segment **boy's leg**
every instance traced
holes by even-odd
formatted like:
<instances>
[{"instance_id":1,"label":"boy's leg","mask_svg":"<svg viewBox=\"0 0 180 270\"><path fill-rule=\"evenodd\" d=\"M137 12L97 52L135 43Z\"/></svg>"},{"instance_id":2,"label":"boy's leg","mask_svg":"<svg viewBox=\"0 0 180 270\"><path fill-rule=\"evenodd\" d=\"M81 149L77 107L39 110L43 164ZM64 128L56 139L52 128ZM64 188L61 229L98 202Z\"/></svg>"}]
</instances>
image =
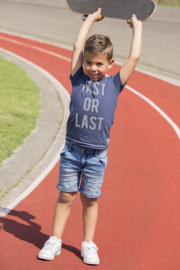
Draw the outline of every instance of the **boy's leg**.
<instances>
[{"instance_id":1,"label":"boy's leg","mask_svg":"<svg viewBox=\"0 0 180 270\"><path fill-rule=\"evenodd\" d=\"M82 170L82 178L81 185L79 190L81 193L81 199L83 207L83 215L84 235L84 239L82 243L82 250L81 255L83 258L83 262L87 264L91 264L98 265L100 262L97 251L98 249L96 245L93 241L97 220L98 212L98 205L97 198L101 196L101 187L103 180L104 173L107 162L107 150L98 150L92 151L94 152L90 151L86 151L85 158L85 165Z\"/></svg>"},{"instance_id":2,"label":"boy's leg","mask_svg":"<svg viewBox=\"0 0 180 270\"><path fill-rule=\"evenodd\" d=\"M83 220L84 236L84 240L82 241L86 242L93 241L97 220L98 214L98 206L97 199L94 199L88 198L81 193L80 195L82 204L83 206Z\"/></svg>"},{"instance_id":3,"label":"boy's leg","mask_svg":"<svg viewBox=\"0 0 180 270\"><path fill-rule=\"evenodd\" d=\"M61 190L56 204L54 216L53 225L52 236L54 236L58 238L59 239L61 239L65 225L70 213L71 206L75 199L77 195L77 192L63 192Z\"/></svg>"},{"instance_id":4,"label":"boy's leg","mask_svg":"<svg viewBox=\"0 0 180 270\"><path fill-rule=\"evenodd\" d=\"M40 251L38 255L39 260L40 259L47 260L53 260L55 256L60 255L61 251L62 241L61 239L64 228L69 215L71 206L76 197L77 193L77 192L66 193L61 191L58 198L55 209L53 225L53 232L51 237L45 242L44 246Z\"/></svg>"},{"instance_id":5,"label":"boy's leg","mask_svg":"<svg viewBox=\"0 0 180 270\"><path fill-rule=\"evenodd\" d=\"M82 243L82 250L81 255L83 258L83 262L87 264L92 264L97 265L100 263L99 258L97 253L98 247L93 243L93 239L95 231L97 221L98 211L98 206L97 199L92 199L85 196L82 193L80 194L83 207L83 219L84 235L84 239Z\"/></svg>"}]
</instances>

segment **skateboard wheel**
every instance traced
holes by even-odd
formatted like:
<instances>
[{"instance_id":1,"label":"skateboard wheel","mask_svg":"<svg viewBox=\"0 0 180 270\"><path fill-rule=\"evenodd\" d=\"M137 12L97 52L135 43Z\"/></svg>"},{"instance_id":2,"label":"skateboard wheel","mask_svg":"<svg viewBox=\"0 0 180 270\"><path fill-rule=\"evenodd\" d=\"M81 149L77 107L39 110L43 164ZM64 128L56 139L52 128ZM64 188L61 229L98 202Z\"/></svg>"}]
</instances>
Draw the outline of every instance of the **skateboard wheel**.
<instances>
[{"instance_id":1,"label":"skateboard wheel","mask_svg":"<svg viewBox=\"0 0 180 270\"><path fill-rule=\"evenodd\" d=\"M89 15L85 15L85 13L82 17L82 20L85 21L88 16Z\"/></svg>"}]
</instances>

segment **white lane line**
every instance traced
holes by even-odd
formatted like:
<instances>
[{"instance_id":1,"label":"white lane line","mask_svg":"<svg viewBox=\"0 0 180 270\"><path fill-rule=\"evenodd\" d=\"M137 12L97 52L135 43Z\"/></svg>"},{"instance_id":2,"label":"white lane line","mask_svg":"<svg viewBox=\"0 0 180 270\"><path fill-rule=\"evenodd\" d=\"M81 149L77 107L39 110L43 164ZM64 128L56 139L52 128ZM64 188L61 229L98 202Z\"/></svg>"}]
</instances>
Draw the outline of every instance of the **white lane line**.
<instances>
[{"instance_id":1,"label":"white lane line","mask_svg":"<svg viewBox=\"0 0 180 270\"><path fill-rule=\"evenodd\" d=\"M125 88L127 88L127 89L135 94L144 100L150 105L165 119L172 127L176 133L179 139L180 139L180 129L172 120L169 116L154 103L149 99L145 96L138 92L132 88L126 85Z\"/></svg>"},{"instance_id":2,"label":"white lane line","mask_svg":"<svg viewBox=\"0 0 180 270\"><path fill-rule=\"evenodd\" d=\"M24 46L40 51L54 56L65 60L71 62L71 59L68 58L58 54L50 51L48 50L43 49L36 46L31 45L21 42L8 38L2 37L0 35L0 39L8 41L19 45Z\"/></svg>"},{"instance_id":3,"label":"white lane line","mask_svg":"<svg viewBox=\"0 0 180 270\"><path fill-rule=\"evenodd\" d=\"M28 47L29 47L31 46L25 43L20 42L9 38L1 37L0 35L0 39L4 40L17 44Z\"/></svg>"},{"instance_id":4,"label":"white lane line","mask_svg":"<svg viewBox=\"0 0 180 270\"><path fill-rule=\"evenodd\" d=\"M179 139L180 139L180 129L166 113L162 110L154 103L149 99L132 88L126 85L126 88L144 100L156 110L165 120L169 123L176 133ZM65 60L70 62L72 60L68 58L53 52L48 50L45 50L36 46L32 46L22 42L19 42L10 38L1 37L0 35L0 39L1 39L16 43L20 45L32 48L54 56ZM151 76L153 76L152 74Z\"/></svg>"},{"instance_id":5,"label":"white lane line","mask_svg":"<svg viewBox=\"0 0 180 270\"><path fill-rule=\"evenodd\" d=\"M31 48L38 50L43 52L54 56L65 60L71 62L71 59L68 58L53 52L46 50L43 49L35 46L31 46Z\"/></svg>"}]
</instances>

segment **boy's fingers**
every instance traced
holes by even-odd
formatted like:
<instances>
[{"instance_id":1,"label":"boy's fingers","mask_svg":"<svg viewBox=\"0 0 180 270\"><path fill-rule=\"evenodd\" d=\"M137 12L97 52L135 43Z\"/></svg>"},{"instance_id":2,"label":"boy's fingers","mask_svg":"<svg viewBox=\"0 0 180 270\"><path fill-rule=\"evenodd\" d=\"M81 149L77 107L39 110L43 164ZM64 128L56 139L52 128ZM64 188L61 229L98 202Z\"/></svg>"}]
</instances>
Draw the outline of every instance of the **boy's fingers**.
<instances>
[{"instance_id":1,"label":"boy's fingers","mask_svg":"<svg viewBox=\"0 0 180 270\"><path fill-rule=\"evenodd\" d=\"M129 20L128 19L127 24L129 24L129 27L132 28L133 27L132 22L133 21Z\"/></svg>"},{"instance_id":2,"label":"boy's fingers","mask_svg":"<svg viewBox=\"0 0 180 270\"><path fill-rule=\"evenodd\" d=\"M101 15L101 8L98 8L98 11Z\"/></svg>"},{"instance_id":3,"label":"boy's fingers","mask_svg":"<svg viewBox=\"0 0 180 270\"><path fill-rule=\"evenodd\" d=\"M100 20L105 19L103 18L105 17L101 16Z\"/></svg>"},{"instance_id":4,"label":"boy's fingers","mask_svg":"<svg viewBox=\"0 0 180 270\"><path fill-rule=\"evenodd\" d=\"M98 17L96 21L99 21L103 19L104 18L101 14L101 8L98 8L97 12L96 10L96 13L99 18Z\"/></svg>"},{"instance_id":5,"label":"boy's fingers","mask_svg":"<svg viewBox=\"0 0 180 270\"><path fill-rule=\"evenodd\" d=\"M98 8L98 12L101 17L102 20L103 18L101 14L101 8Z\"/></svg>"},{"instance_id":6,"label":"boy's fingers","mask_svg":"<svg viewBox=\"0 0 180 270\"><path fill-rule=\"evenodd\" d=\"M135 14L132 14L131 19L132 20L127 20L127 22L131 28L133 28L134 20L137 19Z\"/></svg>"}]
</instances>

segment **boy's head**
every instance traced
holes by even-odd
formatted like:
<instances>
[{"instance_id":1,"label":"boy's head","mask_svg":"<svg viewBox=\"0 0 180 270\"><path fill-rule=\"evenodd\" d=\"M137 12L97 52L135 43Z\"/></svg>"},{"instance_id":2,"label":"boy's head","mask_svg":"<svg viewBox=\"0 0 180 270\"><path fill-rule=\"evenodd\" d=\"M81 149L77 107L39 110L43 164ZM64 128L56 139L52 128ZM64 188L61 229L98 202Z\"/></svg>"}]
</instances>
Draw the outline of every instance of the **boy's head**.
<instances>
[{"instance_id":1,"label":"boy's head","mask_svg":"<svg viewBox=\"0 0 180 270\"><path fill-rule=\"evenodd\" d=\"M102 54L106 54L108 62L109 61L113 58L113 46L111 42L109 37L108 36L100 35L94 35L90 37L89 37L86 42L85 44L84 53L88 52L89 53L95 55Z\"/></svg>"},{"instance_id":2,"label":"boy's head","mask_svg":"<svg viewBox=\"0 0 180 270\"><path fill-rule=\"evenodd\" d=\"M102 80L105 76L108 68L111 68L114 62L113 55L113 46L109 38L109 37L101 35L93 35L87 39L84 50L84 70L86 74L91 80L96 81Z\"/></svg>"}]
</instances>

